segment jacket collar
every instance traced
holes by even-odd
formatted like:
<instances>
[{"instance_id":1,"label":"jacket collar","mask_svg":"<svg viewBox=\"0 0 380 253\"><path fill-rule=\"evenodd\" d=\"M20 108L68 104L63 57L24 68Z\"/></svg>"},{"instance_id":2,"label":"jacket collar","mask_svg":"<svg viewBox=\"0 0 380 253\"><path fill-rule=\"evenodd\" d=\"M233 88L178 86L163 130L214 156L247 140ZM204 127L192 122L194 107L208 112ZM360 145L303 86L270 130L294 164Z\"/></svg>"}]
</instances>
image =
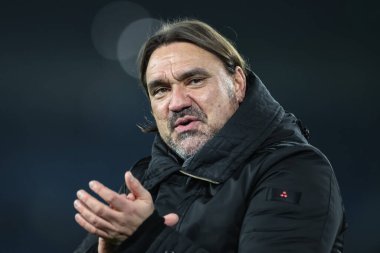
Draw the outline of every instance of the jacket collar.
<instances>
[{"instance_id":1,"label":"jacket collar","mask_svg":"<svg viewBox=\"0 0 380 253\"><path fill-rule=\"evenodd\" d=\"M152 159L146 172L145 177L145 187L150 188L162 180L175 171L180 171L193 177L216 183L221 183L228 179L237 168L247 159L254 154L258 148L271 134L281 121L285 114L283 108L274 99L264 85L256 75L251 72L247 77L247 89L245 98L235 113L228 121L222 129L208 142L201 149L193 158L186 167L181 167L181 162L178 157L174 155L162 140L157 133L152 149Z\"/></svg>"}]
</instances>

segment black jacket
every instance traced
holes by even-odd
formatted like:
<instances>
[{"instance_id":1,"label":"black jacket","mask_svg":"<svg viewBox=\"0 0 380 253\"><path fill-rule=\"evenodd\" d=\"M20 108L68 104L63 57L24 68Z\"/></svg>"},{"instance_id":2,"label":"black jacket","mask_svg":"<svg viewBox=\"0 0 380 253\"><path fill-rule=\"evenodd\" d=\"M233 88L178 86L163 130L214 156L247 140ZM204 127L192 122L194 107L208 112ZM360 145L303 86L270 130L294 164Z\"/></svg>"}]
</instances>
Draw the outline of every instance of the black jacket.
<instances>
[{"instance_id":1,"label":"black jacket","mask_svg":"<svg viewBox=\"0 0 380 253\"><path fill-rule=\"evenodd\" d=\"M343 252L343 232L345 228L344 211L338 185L329 161L320 151L308 143L304 136L307 132L293 114L285 112L281 106L273 99L263 84L253 73L248 78L247 95L237 111L215 137L211 140L184 166L182 161L170 151L158 135L154 141L151 157L139 161L132 169L133 173L153 195L156 211L121 247L119 252L239 252L243 253L250 252L300 252L304 253ZM96 252L96 237L90 235L75 252ZM180 221L174 228L166 227L161 216L173 212L179 215Z\"/></svg>"}]
</instances>

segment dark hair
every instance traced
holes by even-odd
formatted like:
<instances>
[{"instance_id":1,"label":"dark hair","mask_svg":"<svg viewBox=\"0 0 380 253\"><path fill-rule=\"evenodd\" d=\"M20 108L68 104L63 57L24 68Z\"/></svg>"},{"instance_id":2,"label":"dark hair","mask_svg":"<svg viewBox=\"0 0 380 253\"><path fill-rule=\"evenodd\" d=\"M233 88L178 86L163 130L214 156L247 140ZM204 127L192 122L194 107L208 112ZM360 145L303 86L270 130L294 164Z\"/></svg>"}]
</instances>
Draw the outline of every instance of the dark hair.
<instances>
[{"instance_id":1,"label":"dark hair","mask_svg":"<svg viewBox=\"0 0 380 253\"><path fill-rule=\"evenodd\" d=\"M150 58L153 52L162 45L166 45L175 42L186 42L194 44L218 57L223 63L227 71L232 74L235 73L235 69L237 66L241 67L246 75L248 74L249 66L230 41L224 37L212 27L202 21L196 20L183 19L172 22L163 23L160 29L151 37L145 42L140 51L138 59L140 78L141 83L147 94L146 71Z\"/></svg>"},{"instance_id":2,"label":"dark hair","mask_svg":"<svg viewBox=\"0 0 380 253\"><path fill-rule=\"evenodd\" d=\"M237 66L241 67L243 70L245 75L248 75L249 70L249 66L230 41L224 37L212 27L205 23L198 20L183 19L172 22L166 22L162 24L160 29L144 43L139 53L138 60L140 79L142 85L148 97L148 93L146 79L146 71L150 58L154 51L161 46L176 42L186 42L191 43L217 56L223 63L228 73L234 74ZM144 132L157 132L157 127L153 122L146 120L146 122L138 125L139 128Z\"/></svg>"}]
</instances>

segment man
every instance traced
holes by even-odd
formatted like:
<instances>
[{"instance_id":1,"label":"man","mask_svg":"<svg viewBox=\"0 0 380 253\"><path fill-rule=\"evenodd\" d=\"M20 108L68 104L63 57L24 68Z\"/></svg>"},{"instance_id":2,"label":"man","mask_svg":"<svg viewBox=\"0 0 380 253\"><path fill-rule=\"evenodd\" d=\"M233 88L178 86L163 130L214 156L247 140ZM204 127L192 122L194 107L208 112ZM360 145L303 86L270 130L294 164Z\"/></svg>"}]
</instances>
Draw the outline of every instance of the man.
<instances>
[{"instance_id":1,"label":"man","mask_svg":"<svg viewBox=\"0 0 380 253\"><path fill-rule=\"evenodd\" d=\"M263 84L251 71L237 51L226 39L205 23L194 20L184 20L165 25L145 43L140 53L140 79L150 101L155 126L147 126L144 130L158 130L150 157L142 159L125 174L125 185L118 194L95 180L90 183L90 188L107 203L102 203L83 190L79 190L74 205L78 213L75 217L77 223L92 234L83 241L76 252L295 252L343 252L344 211L337 182L330 164L325 156L306 141L308 132L292 114L286 112L271 96Z\"/></svg>"}]
</instances>

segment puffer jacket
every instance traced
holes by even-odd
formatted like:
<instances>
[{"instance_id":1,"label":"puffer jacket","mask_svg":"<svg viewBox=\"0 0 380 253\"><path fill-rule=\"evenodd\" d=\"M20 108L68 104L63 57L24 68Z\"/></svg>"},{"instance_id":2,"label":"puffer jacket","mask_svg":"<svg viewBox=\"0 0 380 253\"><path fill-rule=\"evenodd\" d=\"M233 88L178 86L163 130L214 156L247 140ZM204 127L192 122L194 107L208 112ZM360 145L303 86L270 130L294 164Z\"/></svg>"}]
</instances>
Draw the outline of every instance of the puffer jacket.
<instances>
[{"instance_id":1,"label":"puffer jacket","mask_svg":"<svg viewBox=\"0 0 380 253\"><path fill-rule=\"evenodd\" d=\"M157 211L119 248L118 252L147 252L151 253L178 252L218 252L263 253L286 252L319 253L329 252L338 253L343 251L343 232L346 227L343 204L337 181L328 159L316 148L309 144L305 136L308 132L294 115L286 112L273 98L256 75L249 73L246 98L237 111L221 130L189 161L185 163L170 151L158 135L154 142L151 156L141 160L132 168L132 172L152 194ZM97 237L89 235L75 252L96 252ZM166 227L161 217L169 213L177 213L181 219L175 227ZM122 192L128 192L124 185Z\"/></svg>"}]
</instances>

